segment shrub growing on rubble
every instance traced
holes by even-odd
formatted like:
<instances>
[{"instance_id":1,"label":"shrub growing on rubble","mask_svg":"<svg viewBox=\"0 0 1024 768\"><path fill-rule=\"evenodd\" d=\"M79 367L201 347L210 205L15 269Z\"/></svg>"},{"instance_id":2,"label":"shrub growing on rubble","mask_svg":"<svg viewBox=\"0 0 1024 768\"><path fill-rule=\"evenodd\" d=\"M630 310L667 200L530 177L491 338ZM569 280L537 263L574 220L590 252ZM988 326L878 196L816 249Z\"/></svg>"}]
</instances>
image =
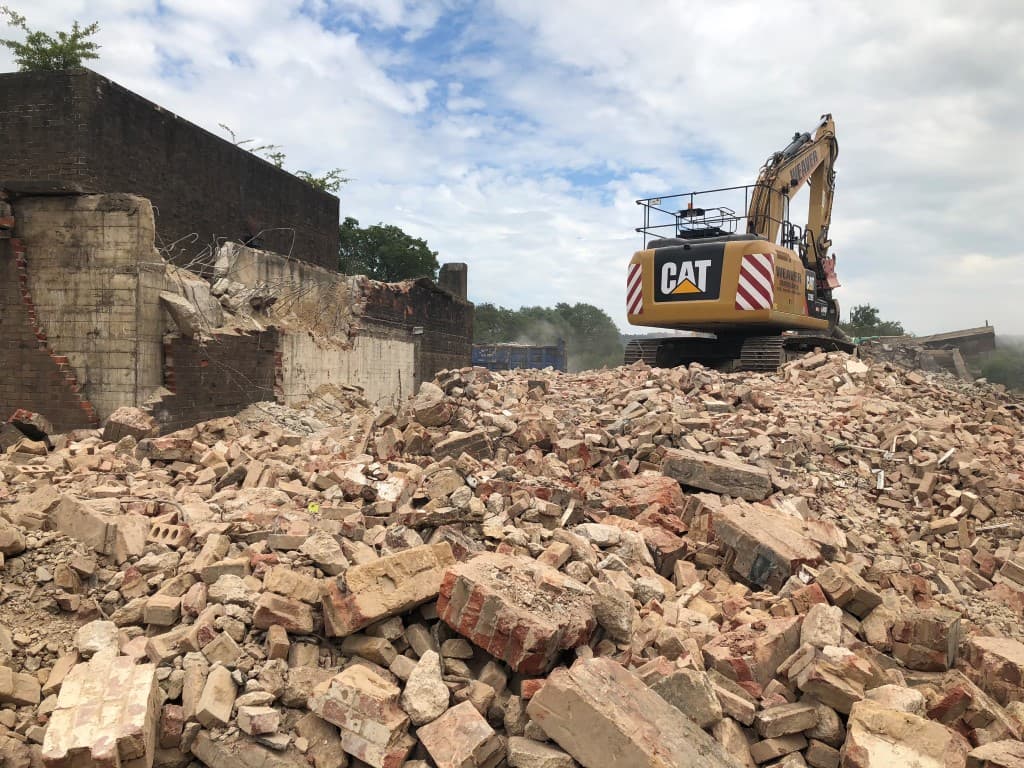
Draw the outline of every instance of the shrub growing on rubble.
<instances>
[{"instance_id":1,"label":"shrub growing on rubble","mask_svg":"<svg viewBox=\"0 0 1024 768\"><path fill-rule=\"evenodd\" d=\"M48 71L82 67L84 61L98 58L99 44L89 39L99 31L98 21L83 27L75 20L70 32L58 31L56 38L40 30L33 30L27 24L26 18L4 4L0 9L0 16L6 17L8 24L25 32L25 38L23 42L11 39L0 39L0 44L13 52L20 71Z\"/></svg>"}]
</instances>

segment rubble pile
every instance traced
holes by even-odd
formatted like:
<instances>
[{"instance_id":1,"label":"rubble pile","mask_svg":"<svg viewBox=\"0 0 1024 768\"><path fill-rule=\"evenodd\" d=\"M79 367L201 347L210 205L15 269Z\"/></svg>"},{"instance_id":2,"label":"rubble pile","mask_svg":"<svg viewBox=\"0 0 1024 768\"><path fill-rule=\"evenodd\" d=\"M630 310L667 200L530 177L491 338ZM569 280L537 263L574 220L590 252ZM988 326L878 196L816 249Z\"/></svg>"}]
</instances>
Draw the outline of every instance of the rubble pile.
<instances>
[{"instance_id":1,"label":"rubble pile","mask_svg":"<svg viewBox=\"0 0 1024 768\"><path fill-rule=\"evenodd\" d=\"M406 766L413 768L611 768L615 766L1024 767L1024 546L1024 408L999 390L833 354L812 354L771 375L634 367L583 373L446 371L398 410L374 411L358 400L302 413L271 404L161 437L142 411L119 412L101 432L11 438L0 463L0 762L13 768L107 765L171 768Z\"/></svg>"}]
</instances>

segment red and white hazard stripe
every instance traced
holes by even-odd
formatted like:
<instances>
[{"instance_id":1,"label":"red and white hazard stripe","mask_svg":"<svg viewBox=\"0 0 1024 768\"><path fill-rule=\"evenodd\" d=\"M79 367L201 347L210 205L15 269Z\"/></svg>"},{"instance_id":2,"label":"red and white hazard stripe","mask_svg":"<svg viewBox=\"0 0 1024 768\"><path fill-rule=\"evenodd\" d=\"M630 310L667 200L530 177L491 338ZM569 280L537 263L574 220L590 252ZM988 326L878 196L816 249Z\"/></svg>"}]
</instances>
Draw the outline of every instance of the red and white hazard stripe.
<instances>
[{"instance_id":1,"label":"red and white hazard stripe","mask_svg":"<svg viewBox=\"0 0 1024 768\"><path fill-rule=\"evenodd\" d=\"M641 265L634 263L629 266L627 277L627 287L626 291L627 299L627 311L629 315L637 315L642 313L643 309L642 280L642 274Z\"/></svg>"},{"instance_id":2,"label":"red and white hazard stripe","mask_svg":"<svg viewBox=\"0 0 1024 768\"><path fill-rule=\"evenodd\" d=\"M772 254L759 254L744 254L741 264L735 302L735 308L739 310L763 310L772 308L774 299L774 259Z\"/></svg>"}]
</instances>

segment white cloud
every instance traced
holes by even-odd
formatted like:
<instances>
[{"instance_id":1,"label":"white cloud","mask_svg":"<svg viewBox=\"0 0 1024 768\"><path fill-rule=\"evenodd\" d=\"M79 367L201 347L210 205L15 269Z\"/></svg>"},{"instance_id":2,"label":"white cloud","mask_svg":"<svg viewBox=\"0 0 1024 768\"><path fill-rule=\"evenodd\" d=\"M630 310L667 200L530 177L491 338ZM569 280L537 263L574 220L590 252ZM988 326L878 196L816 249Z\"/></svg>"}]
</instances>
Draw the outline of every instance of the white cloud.
<instances>
[{"instance_id":1,"label":"white cloud","mask_svg":"<svg viewBox=\"0 0 1024 768\"><path fill-rule=\"evenodd\" d=\"M235 4L189 0L121 0L35 0L23 8L33 24L50 28L99 18L103 51L95 69L213 131L224 121L243 137L283 145L290 167L317 170L341 166L356 180L343 189L342 212L364 221L395 223L428 240L444 259L469 262L472 298L512 306L584 301L598 304L624 325L622 293L625 265L639 242L636 197L751 182L765 157L828 110L836 116L841 150L832 237L839 259L843 307L868 302L920 334L991 321L1004 333L1024 333L1024 315L1017 307L1024 265L1017 241L1017 214L1024 206L1024 153L1020 152L1024 56L1018 51L1024 23L1015 0L993 0L970 7L953 0L789 2L652 0L641 5L602 0L492 0L486 4L460 0L261 0ZM0 50L0 69L10 69L10 54Z\"/></svg>"}]
</instances>

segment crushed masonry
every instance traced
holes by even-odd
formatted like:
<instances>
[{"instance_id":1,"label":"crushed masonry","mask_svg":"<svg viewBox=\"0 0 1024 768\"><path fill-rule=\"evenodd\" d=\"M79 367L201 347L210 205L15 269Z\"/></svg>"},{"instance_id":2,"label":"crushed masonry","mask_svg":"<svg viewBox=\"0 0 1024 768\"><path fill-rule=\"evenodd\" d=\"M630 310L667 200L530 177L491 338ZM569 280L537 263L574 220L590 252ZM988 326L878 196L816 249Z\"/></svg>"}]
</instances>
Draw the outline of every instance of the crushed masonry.
<instances>
[{"instance_id":1,"label":"crushed masonry","mask_svg":"<svg viewBox=\"0 0 1024 768\"><path fill-rule=\"evenodd\" d=\"M15 768L86 766L260 768L399 768L610 768L624 765L1005 768L1024 766L1024 404L997 387L820 352L788 364L776 374L725 374L695 366L670 370L634 367L578 373L444 371L398 408L374 409L354 393L336 390L300 409L268 404L162 436L144 411L120 409L100 428L55 435L42 414L23 414L21 428L3 432L0 484L0 762Z\"/></svg>"}]
</instances>

